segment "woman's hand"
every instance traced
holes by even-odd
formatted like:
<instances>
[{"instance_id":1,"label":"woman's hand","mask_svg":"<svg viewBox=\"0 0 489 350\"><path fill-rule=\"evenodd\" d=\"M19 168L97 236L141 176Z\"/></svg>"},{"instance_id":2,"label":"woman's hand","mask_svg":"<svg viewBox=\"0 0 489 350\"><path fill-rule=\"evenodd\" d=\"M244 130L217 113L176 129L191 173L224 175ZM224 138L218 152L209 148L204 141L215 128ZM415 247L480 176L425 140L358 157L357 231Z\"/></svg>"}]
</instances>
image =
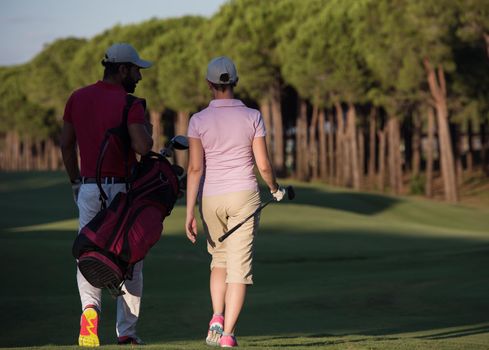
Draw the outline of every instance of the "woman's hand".
<instances>
[{"instance_id":1,"label":"woman's hand","mask_svg":"<svg viewBox=\"0 0 489 350\"><path fill-rule=\"evenodd\" d=\"M195 217L192 215L187 215L185 229L186 227L186 233L187 237L192 243L196 243L197 231L197 223Z\"/></svg>"}]
</instances>

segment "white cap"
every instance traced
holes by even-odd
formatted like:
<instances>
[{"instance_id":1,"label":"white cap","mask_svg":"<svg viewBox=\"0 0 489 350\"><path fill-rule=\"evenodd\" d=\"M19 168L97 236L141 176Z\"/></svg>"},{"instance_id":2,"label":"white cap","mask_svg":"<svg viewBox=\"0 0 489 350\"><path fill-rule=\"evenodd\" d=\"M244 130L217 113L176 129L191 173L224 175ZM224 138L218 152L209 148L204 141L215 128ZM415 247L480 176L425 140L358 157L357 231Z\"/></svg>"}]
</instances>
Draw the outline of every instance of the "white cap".
<instances>
[{"instance_id":1,"label":"white cap","mask_svg":"<svg viewBox=\"0 0 489 350\"><path fill-rule=\"evenodd\" d=\"M117 43L109 47L105 53L104 62L121 63L131 63L141 68L147 68L151 67L152 63L148 61L141 59L138 54L136 50L130 44L124 43Z\"/></svg>"},{"instance_id":2,"label":"white cap","mask_svg":"<svg viewBox=\"0 0 489 350\"><path fill-rule=\"evenodd\" d=\"M208 65L206 79L212 83L219 84L234 84L238 81L238 77L236 68L232 60L224 56L223 56L212 59Z\"/></svg>"}]
</instances>

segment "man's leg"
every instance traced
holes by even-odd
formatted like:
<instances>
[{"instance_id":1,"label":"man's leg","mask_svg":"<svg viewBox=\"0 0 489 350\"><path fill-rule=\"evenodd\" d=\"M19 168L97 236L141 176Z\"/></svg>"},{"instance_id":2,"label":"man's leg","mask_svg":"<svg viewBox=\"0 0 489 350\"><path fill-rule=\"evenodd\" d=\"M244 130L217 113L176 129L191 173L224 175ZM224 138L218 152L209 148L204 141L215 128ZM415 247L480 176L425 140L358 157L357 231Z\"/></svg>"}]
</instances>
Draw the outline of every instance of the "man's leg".
<instances>
[{"instance_id":1,"label":"man's leg","mask_svg":"<svg viewBox=\"0 0 489 350\"><path fill-rule=\"evenodd\" d=\"M101 289L94 287L86 280L77 267L77 282L82 308L82 314L80 322L79 346L92 347L99 346L98 329L98 325L99 313L101 309ZM99 192L96 185L86 184L81 186L78 198L79 216L79 230L83 227L97 214L100 209Z\"/></svg>"},{"instance_id":2,"label":"man's leg","mask_svg":"<svg viewBox=\"0 0 489 350\"><path fill-rule=\"evenodd\" d=\"M116 332L119 340L123 337L136 337L136 326L139 316L140 306L143 287L143 274L142 276L143 261L139 261L134 267L132 280L126 280L122 289L125 293L124 295L117 298L117 315Z\"/></svg>"}]
</instances>

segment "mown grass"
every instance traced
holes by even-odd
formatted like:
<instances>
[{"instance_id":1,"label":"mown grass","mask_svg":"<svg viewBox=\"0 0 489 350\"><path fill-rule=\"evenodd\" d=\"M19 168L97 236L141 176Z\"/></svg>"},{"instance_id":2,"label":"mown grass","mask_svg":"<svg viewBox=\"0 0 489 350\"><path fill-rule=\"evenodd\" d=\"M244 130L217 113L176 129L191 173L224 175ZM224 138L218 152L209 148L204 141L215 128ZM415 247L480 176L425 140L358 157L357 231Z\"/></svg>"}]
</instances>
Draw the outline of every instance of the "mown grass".
<instances>
[{"instance_id":1,"label":"mown grass","mask_svg":"<svg viewBox=\"0 0 489 350\"><path fill-rule=\"evenodd\" d=\"M412 198L399 198L337 189L318 184L296 184L297 199L293 202L272 204L263 211L255 256L255 284L251 289L236 332L241 348L325 349L489 349L489 208L464 207ZM0 293L0 347L40 347L44 349L76 349L80 309L71 245L76 234L76 211L65 176L60 173L1 173L0 178L0 264L3 275ZM145 349L206 349L203 340L211 310L208 292L208 257L202 236L194 247L185 238L183 232L184 209L181 202L165 222L165 233L145 261L145 287L138 333L148 344ZM106 295L99 333L104 349L115 349L115 302Z\"/></svg>"}]
</instances>

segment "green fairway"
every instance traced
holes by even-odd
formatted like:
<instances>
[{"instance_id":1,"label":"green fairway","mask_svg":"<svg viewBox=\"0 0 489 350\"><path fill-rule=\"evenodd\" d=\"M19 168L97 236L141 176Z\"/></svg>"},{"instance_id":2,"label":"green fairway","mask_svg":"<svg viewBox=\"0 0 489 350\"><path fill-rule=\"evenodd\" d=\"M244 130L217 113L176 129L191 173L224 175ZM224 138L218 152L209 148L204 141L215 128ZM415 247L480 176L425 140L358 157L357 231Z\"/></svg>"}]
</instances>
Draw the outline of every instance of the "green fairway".
<instances>
[{"instance_id":1,"label":"green fairway","mask_svg":"<svg viewBox=\"0 0 489 350\"><path fill-rule=\"evenodd\" d=\"M489 208L472 208L412 198L400 198L355 192L321 185L295 183L296 201L269 205L262 213L261 224L256 243L254 279L255 285L251 288L236 332L241 348L328 349L489 349ZM66 177L63 173L0 173L0 258L3 275L0 293L0 348L39 347L46 349L74 349L77 342L80 305L75 276L75 262L71 254L71 247L77 231L76 210ZM208 290L208 256L202 234L196 246L189 243L183 232L185 210L181 202L166 221L164 235L145 260L144 293L138 333L148 345L144 349L211 349L203 343L211 311ZM115 339L115 302L106 294L99 332L102 344L113 344ZM101 349L121 349L112 345Z\"/></svg>"}]
</instances>

